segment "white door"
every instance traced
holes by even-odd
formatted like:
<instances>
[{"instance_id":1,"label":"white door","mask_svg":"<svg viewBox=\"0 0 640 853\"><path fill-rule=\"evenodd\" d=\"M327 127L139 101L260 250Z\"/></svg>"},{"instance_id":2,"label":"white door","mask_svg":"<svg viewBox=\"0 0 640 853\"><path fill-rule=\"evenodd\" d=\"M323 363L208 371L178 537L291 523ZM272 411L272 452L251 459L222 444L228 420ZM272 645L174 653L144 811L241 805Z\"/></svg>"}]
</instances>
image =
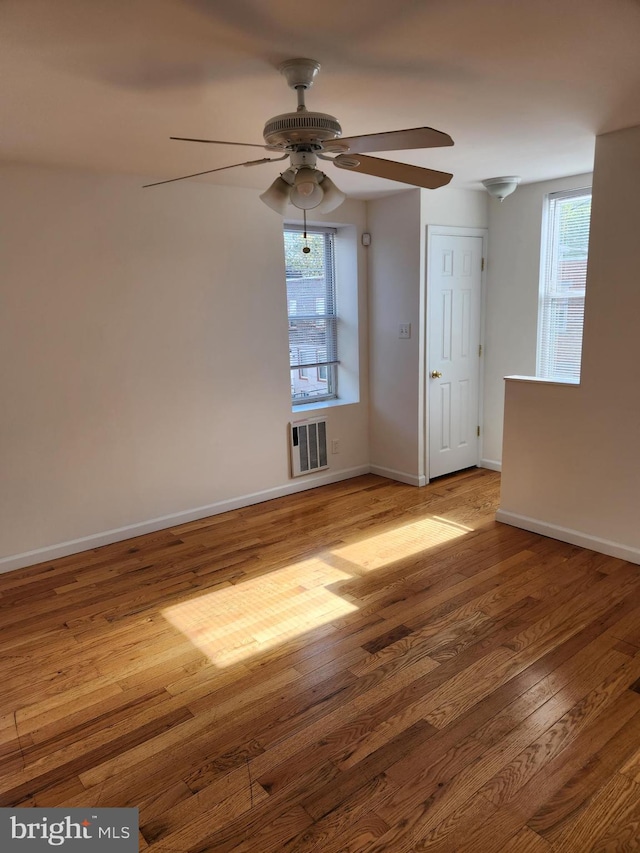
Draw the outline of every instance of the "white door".
<instances>
[{"instance_id":1,"label":"white door","mask_svg":"<svg viewBox=\"0 0 640 853\"><path fill-rule=\"evenodd\" d=\"M429 460L429 478L435 477L475 465L479 462L479 394L482 237L432 235L430 242L429 273L429 308L427 353Z\"/></svg>"}]
</instances>

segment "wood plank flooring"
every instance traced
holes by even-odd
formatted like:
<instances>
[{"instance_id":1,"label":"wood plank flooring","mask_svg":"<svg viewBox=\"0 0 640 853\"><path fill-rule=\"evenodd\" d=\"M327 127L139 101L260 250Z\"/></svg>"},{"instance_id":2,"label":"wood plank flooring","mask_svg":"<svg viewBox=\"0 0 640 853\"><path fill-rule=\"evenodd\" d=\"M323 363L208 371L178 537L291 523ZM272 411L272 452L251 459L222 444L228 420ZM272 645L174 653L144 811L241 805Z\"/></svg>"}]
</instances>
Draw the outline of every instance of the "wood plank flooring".
<instances>
[{"instance_id":1,"label":"wood plank flooring","mask_svg":"<svg viewBox=\"0 0 640 853\"><path fill-rule=\"evenodd\" d=\"M141 849L154 853L445 853L575 853L640 850L640 567L494 522L500 475L474 468L419 489L369 475L0 576L0 806L138 806Z\"/></svg>"}]
</instances>

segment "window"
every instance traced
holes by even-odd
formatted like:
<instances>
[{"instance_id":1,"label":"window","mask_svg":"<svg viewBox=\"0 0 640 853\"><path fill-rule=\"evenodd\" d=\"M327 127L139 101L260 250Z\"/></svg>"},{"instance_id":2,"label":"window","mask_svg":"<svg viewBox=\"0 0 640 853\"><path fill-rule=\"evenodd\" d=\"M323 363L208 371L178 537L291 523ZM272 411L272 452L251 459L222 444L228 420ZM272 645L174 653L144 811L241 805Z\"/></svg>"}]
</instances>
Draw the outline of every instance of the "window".
<instances>
[{"instance_id":1,"label":"window","mask_svg":"<svg viewBox=\"0 0 640 853\"><path fill-rule=\"evenodd\" d=\"M319 364L316 368L316 375L319 382L327 383L328 379L328 369L327 365ZM318 356L319 357L321 353L319 351Z\"/></svg>"},{"instance_id":2,"label":"window","mask_svg":"<svg viewBox=\"0 0 640 853\"><path fill-rule=\"evenodd\" d=\"M591 189L580 189L549 194L546 198L543 229L540 300L539 306L538 335L537 375L543 378L576 381L580 379L580 373L591 201Z\"/></svg>"},{"instance_id":3,"label":"window","mask_svg":"<svg viewBox=\"0 0 640 853\"><path fill-rule=\"evenodd\" d=\"M306 240L302 231L288 226L284 232L288 313L291 387L293 405L337 398L337 323L335 289L334 229L308 227ZM303 252L305 245L311 250L307 253Z\"/></svg>"}]
</instances>

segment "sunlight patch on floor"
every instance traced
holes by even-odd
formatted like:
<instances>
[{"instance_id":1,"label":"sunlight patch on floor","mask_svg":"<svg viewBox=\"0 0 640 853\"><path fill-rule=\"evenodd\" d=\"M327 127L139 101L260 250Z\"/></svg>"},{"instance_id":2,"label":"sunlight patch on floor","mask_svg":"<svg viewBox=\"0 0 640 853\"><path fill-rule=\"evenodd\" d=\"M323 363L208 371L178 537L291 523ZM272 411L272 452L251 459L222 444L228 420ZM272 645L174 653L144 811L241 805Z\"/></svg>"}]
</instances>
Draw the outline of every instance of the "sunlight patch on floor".
<instances>
[{"instance_id":1,"label":"sunlight patch on floor","mask_svg":"<svg viewBox=\"0 0 640 853\"><path fill-rule=\"evenodd\" d=\"M383 568L468 534L473 529L438 516L433 516L391 528L370 536L365 535L332 549L324 554L209 592L163 610L164 617L179 630L217 666L225 667L252 657L328 623L333 622L357 610L357 606L329 589L331 585L351 579L362 571L367 572Z\"/></svg>"},{"instance_id":2,"label":"sunlight patch on floor","mask_svg":"<svg viewBox=\"0 0 640 853\"><path fill-rule=\"evenodd\" d=\"M473 529L437 516L433 516L414 522L395 527L386 531L331 550L332 554L350 562L355 567L368 571L379 569L399 560L416 555L435 546L445 543L468 534Z\"/></svg>"},{"instance_id":3,"label":"sunlight patch on floor","mask_svg":"<svg viewBox=\"0 0 640 853\"><path fill-rule=\"evenodd\" d=\"M328 565L320 559L314 558L220 589L163 610L163 616L218 666L225 667L270 649L280 644L357 610L356 606L327 589L328 585L350 578L349 574Z\"/></svg>"}]
</instances>

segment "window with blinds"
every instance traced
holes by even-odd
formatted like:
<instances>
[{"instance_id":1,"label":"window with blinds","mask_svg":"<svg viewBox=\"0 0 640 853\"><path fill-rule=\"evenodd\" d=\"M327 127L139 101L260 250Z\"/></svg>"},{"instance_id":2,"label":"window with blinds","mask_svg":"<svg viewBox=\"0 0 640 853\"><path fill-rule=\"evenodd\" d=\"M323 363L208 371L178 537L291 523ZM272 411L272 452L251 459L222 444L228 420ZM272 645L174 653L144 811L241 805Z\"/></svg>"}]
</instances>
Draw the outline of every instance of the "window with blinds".
<instances>
[{"instance_id":1,"label":"window with blinds","mask_svg":"<svg viewBox=\"0 0 640 853\"><path fill-rule=\"evenodd\" d=\"M335 229L321 228L308 228L305 237L303 231L287 226L284 233L289 336L290 370L292 403L297 404L333 399L337 396L337 374L338 354L334 248Z\"/></svg>"},{"instance_id":2,"label":"window with blinds","mask_svg":"<svg viewBox=\"0 0 640 853\"><path fill-rule=\"evenodd\" d=\"M544 378L578 382L580 373L591 204L591 188L554 193L546 197L543 231L541 279L538 331L537 375Z\"/></svg>"}]
</instances>

